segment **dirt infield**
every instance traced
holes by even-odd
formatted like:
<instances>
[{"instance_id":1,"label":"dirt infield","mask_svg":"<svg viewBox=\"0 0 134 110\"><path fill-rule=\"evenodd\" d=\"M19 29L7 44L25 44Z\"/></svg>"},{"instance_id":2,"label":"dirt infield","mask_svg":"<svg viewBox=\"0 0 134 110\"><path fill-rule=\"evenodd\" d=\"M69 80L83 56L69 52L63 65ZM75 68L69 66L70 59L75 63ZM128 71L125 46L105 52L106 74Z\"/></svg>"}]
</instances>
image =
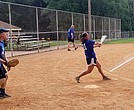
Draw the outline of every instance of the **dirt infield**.
<instances>
[{"instance_id":1,"label":"dirt infield","mask_svg":"<svg viewBox=\"0 0 134 110\"><path fill-rule=\"evenodd\" d=\"M82 47L77 50L67 51L66 49L55 51L41 53L23 56L16 57L20 60L20 64L17 67L12 69L9 73L9 78L7 86L7 93L11 94L12 98L0 99L0 110L133 110L134 108L134 59L125 64L119 68L110 73L109 71L114 68L131 58L134 57L134 42L129 44L118 44L104 45L100 48L96 48L97 57L101 64L105 74L113 80L107 81L103 81L96 68L94 69L92 73L86 76L81 78L81 83L77 84L74 79L76 75L81 74L79 73L86 69L86 65L85 58Z\"/></svg>"}]
</instances>

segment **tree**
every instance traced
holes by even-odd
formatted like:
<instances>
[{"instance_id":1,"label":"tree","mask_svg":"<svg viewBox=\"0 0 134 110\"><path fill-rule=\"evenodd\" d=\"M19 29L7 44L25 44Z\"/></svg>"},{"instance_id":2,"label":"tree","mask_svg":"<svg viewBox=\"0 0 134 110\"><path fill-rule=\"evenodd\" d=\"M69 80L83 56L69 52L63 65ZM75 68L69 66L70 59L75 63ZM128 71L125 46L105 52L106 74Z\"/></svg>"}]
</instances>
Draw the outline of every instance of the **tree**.
<instances>
[{"instance_id":1,"label":"tree","mask_svg":"<svg viewBox=\"0 0 134 110\"><path fill-rule=\"evenodd\" d=\"M87 8L88 0L47 0L48 4L49 3L47 7L48 8L56 9L61 10L75 12L83 13L87 13L88 11L88 6Z\"/></svg>"},{"instance_id":2,"label":"tree","mask_svg":"<svg viewBox=\"0 0 134 110\"><path fill-rule=\"evenodd\" d=\"M46 4L45 0L1 0L7 2L8 2L21 4L34 6L41 7L42 7L46 8L47 4Z\"/></svg>"},{"instance_id":3,"label":"tree","mask_svg":"<svg viewBox=\"0 0 134 110\"><path fill-rule=\"evenodd\" d=\"M132 25L132 30L134 30L134 0L130 0L128 1L130 14Z\"/></svg>"},{"instance_id":4,"label":"tree","mask_svg":"<svg viewBox=\"0 0 134 110\"><path fill-rule=\"evenodd\" d=\"M124 30L129 31L127 30L132 30L132 25L130 13L128 6L129 8L128 1L129 0L92 0L92 14L95 15L104 16L109 17L118 18L122 20L122 30Z\"/></svg>"}]
</instances>

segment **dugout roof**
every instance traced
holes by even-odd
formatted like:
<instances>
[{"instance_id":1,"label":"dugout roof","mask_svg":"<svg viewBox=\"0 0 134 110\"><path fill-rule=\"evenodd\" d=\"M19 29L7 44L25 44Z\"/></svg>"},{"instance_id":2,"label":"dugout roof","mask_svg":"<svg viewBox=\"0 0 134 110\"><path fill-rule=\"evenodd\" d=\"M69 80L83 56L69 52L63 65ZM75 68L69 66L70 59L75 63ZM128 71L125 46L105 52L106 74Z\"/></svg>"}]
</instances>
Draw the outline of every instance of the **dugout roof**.
<instances>
[{"instance_id":1,"label":"dugout roof","mask_svg":"<svg viewBox=\"0 0 134 110\"><path fill-rule=\"evenodd\" d=\"M0 28L3 28L10 29L10 24L2 21L0 21ZM10 30L15 31L20 31L22 29L16 26L12 25L11 26L12 29Z\"/></svg>"}]
</instances>

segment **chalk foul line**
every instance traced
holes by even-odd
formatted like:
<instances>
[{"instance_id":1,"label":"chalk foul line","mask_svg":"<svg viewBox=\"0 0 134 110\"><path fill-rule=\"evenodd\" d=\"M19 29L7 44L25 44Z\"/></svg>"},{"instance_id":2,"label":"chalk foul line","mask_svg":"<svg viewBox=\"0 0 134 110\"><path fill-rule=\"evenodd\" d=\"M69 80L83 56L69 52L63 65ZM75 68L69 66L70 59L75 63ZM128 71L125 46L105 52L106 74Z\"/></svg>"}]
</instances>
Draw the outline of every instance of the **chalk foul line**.
<instances>
[{"instance_id":1,"label":"chalk foul line","mask_svg":"<svg viewBox=\"0 0 134 110\"><path fill-rule=\"evenodd\" d=\"M130 61L134 59L134 57L131 58L119 65L109 71L110 72L112 72L119 68Z\"/></svg>"}]
</instances>

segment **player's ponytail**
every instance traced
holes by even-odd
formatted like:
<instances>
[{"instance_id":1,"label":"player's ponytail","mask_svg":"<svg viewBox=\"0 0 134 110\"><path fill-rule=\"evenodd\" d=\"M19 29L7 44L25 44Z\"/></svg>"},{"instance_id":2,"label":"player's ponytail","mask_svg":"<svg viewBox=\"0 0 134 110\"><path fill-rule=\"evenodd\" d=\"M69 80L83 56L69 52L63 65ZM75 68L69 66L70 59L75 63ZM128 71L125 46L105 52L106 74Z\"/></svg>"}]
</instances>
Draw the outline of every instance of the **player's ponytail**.
<instances>
[{"instance_id":1,"label":"player's ponytail","mask_svg":"<svg viewBox=\"0 0 134 110\"><path fill-rule=\"evenodd\" d=\"M85 32L83 33L82 33L78 36L80 36L80 40L83 44L85 40L86 40L87 34L86 32Z\"/></svg>"}]
</instances>

